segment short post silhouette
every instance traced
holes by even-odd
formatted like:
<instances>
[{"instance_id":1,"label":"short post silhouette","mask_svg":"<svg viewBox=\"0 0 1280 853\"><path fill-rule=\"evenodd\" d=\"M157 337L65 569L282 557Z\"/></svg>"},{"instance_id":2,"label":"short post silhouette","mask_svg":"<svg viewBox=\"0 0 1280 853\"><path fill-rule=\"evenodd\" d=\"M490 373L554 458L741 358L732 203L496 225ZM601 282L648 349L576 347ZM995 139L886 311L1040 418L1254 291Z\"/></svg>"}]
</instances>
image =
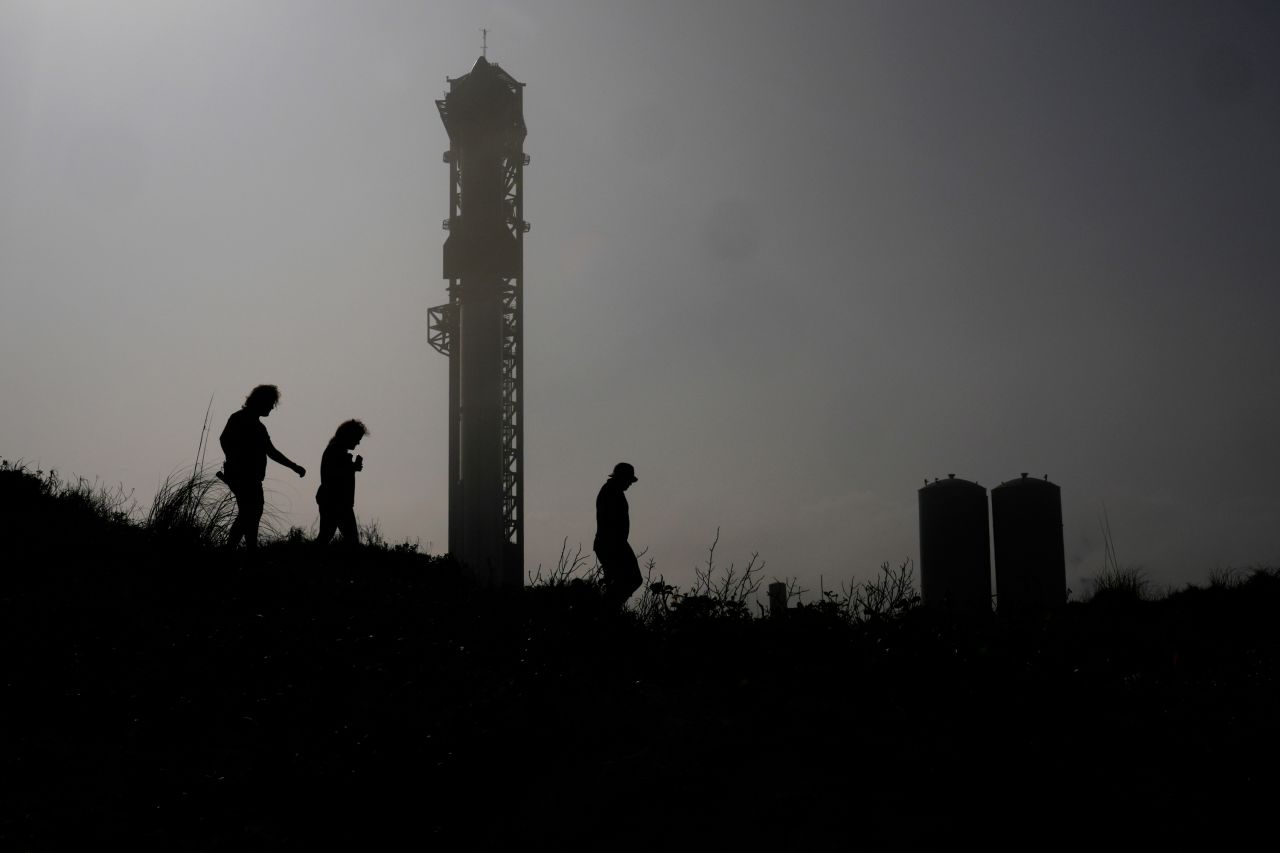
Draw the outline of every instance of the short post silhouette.
<instances>
[{"instance_id":1,"label":"short post silhouette","mask_svg":"<svg viewBox=\"0 0 1280 853\"><path fill-rule=\"evenodd\" d=\"M344 422L339 426L323 453L321 467L321 483L316 495L320 516L318 543L328 544L336 531L341 532L343 544L355 546L360 541L354 511L355 474L363 469L363 457L357 454L353 460L350 454L368 433L367 427L359 420L352 419Z\"/></svg>"},{"instance_id":2,"label":"short post silhouette","mask_svg":"<svg viewBox=\"0 0 1280 853\"><path fill-rule=\"evenodd\" d=\"M223 471L217 473L236 497L238 512L229 532L227 548L232 551L243 537L247 549L256 550L258 543L258 529L264 509L263 483L268 458L296 472L300 478L305 476L305 469L291 461L273 445L265 426L260 419L268 416L279 403L280 393L276 385L259 385L252 390L241 409L230 416L219 439L225 458Z\"/></svg>"},{"instance_id":3,"label":"short post silhouette","mask_svg":"<svg viewBox=\"0 0 1280 853\"><path fill-rule=\"evenodd\" d=\"M787 616L788 604L788 591L786 582L777 581L772 583L768 587L769 610L771 618L780 618Z\"/></svg>"},{"instance_id":4,"label":"short post silhouette","mask_svg":"<svg viewBox=\"0 0 1280 853\"><path fill-rule=\"evenodd\" d=\"M599 491L596 501L597 531L592 546L603 572L605 600L610 607L620 608L642 583L642 579L635 554L628 542L629 532L629 505L623 493L637 480L632 464L621 462L614 466L613 472Z\"/></svg>"}]
</instances>

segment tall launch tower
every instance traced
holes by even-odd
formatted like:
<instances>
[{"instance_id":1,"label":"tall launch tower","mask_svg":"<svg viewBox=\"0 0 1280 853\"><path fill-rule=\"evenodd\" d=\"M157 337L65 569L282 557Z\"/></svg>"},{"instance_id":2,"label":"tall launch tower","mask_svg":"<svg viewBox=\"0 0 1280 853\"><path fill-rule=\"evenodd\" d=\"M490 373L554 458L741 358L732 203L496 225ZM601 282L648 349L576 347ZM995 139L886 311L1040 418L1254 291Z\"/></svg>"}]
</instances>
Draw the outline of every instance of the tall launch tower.
<instances>
[{"instance_id":1,"label":"tall launch tower","mask_svg":"<svg viewBox=\"0 0 1280 853\"><path fill-rule=\"evenodd\" d=\"M443 275L448 281L448 303L429 310L429 343L449 360L449 550L483 587L519 587L523 582L523 333L522 316L523 236L531 227L523 218L523 168L530 162L522 147L527 133L522 108L523 84L482 56L467 75L449 79L449 92L437 105L451 144L443 156L450 172L449 217L442 223L449 234L444 244Z\"/></svg>"}]
</instances>

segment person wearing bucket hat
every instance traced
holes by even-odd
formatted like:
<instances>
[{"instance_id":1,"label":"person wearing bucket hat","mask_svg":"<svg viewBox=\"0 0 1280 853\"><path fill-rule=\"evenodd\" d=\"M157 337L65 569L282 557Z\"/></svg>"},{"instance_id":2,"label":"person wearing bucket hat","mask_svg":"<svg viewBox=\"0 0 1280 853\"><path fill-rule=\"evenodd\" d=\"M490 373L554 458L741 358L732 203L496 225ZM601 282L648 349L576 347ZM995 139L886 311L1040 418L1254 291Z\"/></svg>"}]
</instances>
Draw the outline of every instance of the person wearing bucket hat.
<instances>
[{"instance_id":1,"label":"person wearing bucket hat","mask_svg":"<svg viewBox=\"0 0 1280 853\"><path fill-rule=\"evenodd\" d=\"M597 530L593 543L593 549L601 566L604 577L605 599L609 605L620 608L642 583L637 559L629 543L629 505L623 493L637 480L633 466L625 462L619 462L599 492L596 501Z\"/></svg>"}]
</instances>

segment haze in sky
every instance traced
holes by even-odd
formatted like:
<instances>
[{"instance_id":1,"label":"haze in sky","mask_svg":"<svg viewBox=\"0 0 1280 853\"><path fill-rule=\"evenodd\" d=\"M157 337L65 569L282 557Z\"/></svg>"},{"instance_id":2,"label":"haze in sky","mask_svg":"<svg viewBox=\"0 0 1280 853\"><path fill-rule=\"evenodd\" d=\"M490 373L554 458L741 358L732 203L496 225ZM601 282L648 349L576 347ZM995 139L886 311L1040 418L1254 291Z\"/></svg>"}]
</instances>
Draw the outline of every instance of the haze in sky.
<instances>
[{"instance_id":1,"label":"haze in sky","mask_svg":"<svg viewBox=\"0 0 1280 853\"><path fill-rule=\"evenodd\" d=\"M527 85L525 292L526 564L554 564L563 539L591 547L595 493L618 460L634 463L631 540L672 583L687 584L719 527L718 560L741 564L757 551L772 576L831 586L918 555L917 488L950 472L990 487L1026 471L1062 485L1069 587L1102 568L1099 517L1105 505L1121 565L1141 565L1157 585L1202 581L1211 568L1280 562L1280 396L1277 391L1280 242L1280 6L1271 3L785 2L48 2L0 0L0 455L126 485L145 503L161 478L192 463L210 395L214 435L256 383L278 383L284 400L266 423L279 449L313 471L337 424L355 416L369 425L355 508L393 540L416 536L434 553L447 548L447 361L427 346L427 308L446 302L441 262L447 201L446 135L434 105L452 77L471 70L488 27L488 57ZM316 481L273 466L266 485L286 523L314 527Z\"/></svg>"}]
</instances>

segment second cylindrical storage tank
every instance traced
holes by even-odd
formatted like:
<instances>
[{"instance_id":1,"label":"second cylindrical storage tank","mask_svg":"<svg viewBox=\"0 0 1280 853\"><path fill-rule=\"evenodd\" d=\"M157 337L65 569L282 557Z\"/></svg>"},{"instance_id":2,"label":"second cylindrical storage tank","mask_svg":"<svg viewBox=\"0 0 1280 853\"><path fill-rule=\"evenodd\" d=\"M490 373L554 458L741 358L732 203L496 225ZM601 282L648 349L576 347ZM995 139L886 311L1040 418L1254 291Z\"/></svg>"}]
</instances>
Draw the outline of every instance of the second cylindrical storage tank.
<instances>
[{"instance_id":1,"label":"second cylindrical storage tank","mask_svg":"<svg viewBox=\"0 0 1280 853\"><path fill-rule=\"evenodd\" d=\"M997 606L1000 613L1012 613L1029 609L1046 609L1064 605L1066 596L1064 544L1060 487L1047 480L1031 478L1024 472L1019 479L1007 481L992 489L991 498L995 558Z\"/></svg>"},{"instance_id":2,"label":"second cylindrical storage tank","mask_svg":"<svg viewBox=\"0 0 1280 853\"><path fill-rule=\"evenodd\" d=\"M952 474L946 479L927 484L919 490L921 595L923 606L968 613L990 613L991 599L989 519L986 489L977 483L957 478Z\"/></svg>"}]
</instances>

